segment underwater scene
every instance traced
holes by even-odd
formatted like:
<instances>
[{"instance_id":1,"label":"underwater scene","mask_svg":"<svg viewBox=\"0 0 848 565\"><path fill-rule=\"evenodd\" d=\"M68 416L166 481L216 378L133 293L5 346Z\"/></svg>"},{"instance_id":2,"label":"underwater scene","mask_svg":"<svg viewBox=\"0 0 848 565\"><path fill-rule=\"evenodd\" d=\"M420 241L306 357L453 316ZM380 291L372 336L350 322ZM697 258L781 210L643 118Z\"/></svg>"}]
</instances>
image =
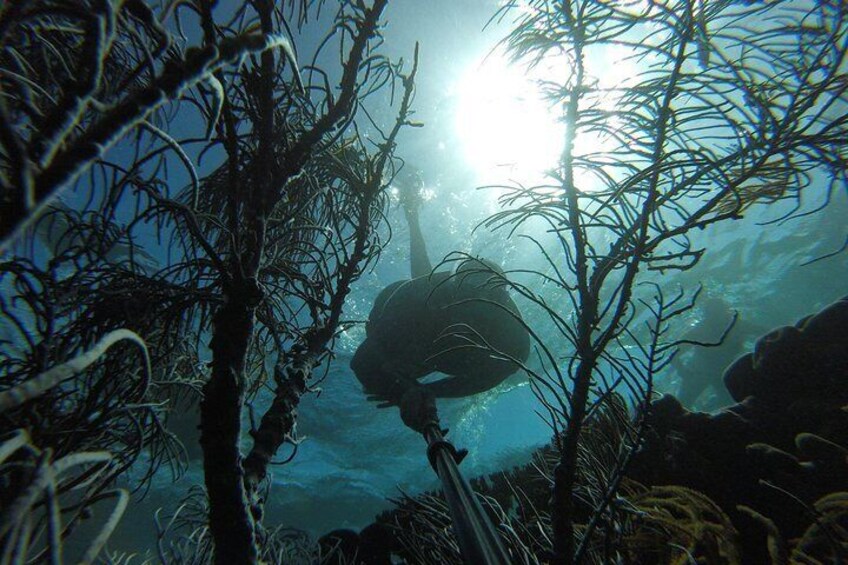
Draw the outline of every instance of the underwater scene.
<instances>
[{"instance_id":1,"label":"underwater scene","mask_svg":"<svg viewBox=\"0 0 848 565\"><path fill-rule=\"evenodd\" d=\"M565 564L848 564L848 3L831 0L0 0L0 563Z\"/></svg>"}]
</instances>

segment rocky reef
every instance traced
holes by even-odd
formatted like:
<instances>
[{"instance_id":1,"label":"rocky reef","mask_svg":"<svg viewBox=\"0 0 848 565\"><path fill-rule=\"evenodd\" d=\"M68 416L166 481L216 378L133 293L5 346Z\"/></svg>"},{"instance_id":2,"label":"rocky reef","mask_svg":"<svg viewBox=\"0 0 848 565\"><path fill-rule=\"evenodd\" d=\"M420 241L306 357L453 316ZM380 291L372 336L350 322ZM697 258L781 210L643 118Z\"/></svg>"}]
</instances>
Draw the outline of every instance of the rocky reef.
<instances>
[{"instance_id":1,"label":"rocky reef","mask_svg":"<svg viewBox=\"0 0 848 565\"><path fill-rule=\"evenodd\" d=\"M638 520L629 522L630 533L620 539L646 539L644 530L656 530L657 524L698 520L698 516L713 515L713 523L678 531L689 556L699 563L837 563L848 558L848 297L793 325L774 330L758 340L753 351L737 359L724 373L724 383L736 404L714 413L689 412L671 395L653 401L648 426L626 472L626 487L618 494L633 507L647 509L640 534ZM431 540L450 535L437 495L427 494L398 501L397 509L383 514L360 535L350 531L335 532L324 539L325 549L333 547L347 559L358 553L358 563L389 563L389 551L418 563L418 551L439 545L429 542L417 548L402 538L410 527ZM545 511L550 500L544 461L556 461L552 446L537 452L533 463L472 481L475 489L497 503L491 507L513 510L494 516L522 523L520 535L506 544L520 544L533 558L544 562L544 543L532 536L546 528ZM673 544L671 539L653 536L654 549L640 556L625 549L621 553L640 563L668 563L672 558L655 547Z\"/></svg>"},{"instance_id":2,"label":"rocky reef","mask_svg":"<svg viewBox=\"0 0 848 565\"><path fill-rule=\"evenodd\" d=\"M739 358L726 370L723 382L737 404L713 414L687 412L674 397L666 396L654 402L650 426L643 446L633 460L627 476L647 485L681 485L700 491L715 501L731 518L738 531L744 562L768 563L766 534L773 524L785 540L801 536L814 520L813 508L816 501L833 492L848 491L848 297L835 302L818 313L804 318L795 325L779 328L758 339L754 351Z\"/></svg>"}]
</instances>

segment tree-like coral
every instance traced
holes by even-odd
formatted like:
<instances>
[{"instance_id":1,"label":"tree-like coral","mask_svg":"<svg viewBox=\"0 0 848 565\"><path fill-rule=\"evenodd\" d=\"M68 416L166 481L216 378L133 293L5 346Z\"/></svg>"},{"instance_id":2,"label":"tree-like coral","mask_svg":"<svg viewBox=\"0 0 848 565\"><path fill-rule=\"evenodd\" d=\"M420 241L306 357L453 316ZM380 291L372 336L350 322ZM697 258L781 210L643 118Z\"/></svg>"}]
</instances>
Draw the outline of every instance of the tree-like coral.
<instances>
[{"instance_id":1,"label":"tree-like coral","mask_svg":"<svg viewBox=\"0 0 848 565\"><path fill-rule=\"evenodd\" d=\"M154 112L200 82L209 80L210 74L250 54L278 48L293 59L292 47L283 34L247 33L224 39L218 44L177 52L171 50L171 38L152 8L140 0L131 0L114 7L110 2L93 1L81 3L58 0L18 2L0 11L0 33L7 94L0 105L0 143L2 147L2 200L0 222L0 251L4 251L26 220L38 215L58 190L64 188L97 161L126 134L145 123ZM124 83L123 89L112 86Z\"/></svg>"},{"instance_id":2,"label":"tree-like coral","mask_svg":"<svg viewBox=\"0 0 848 565\"><path fill-rule=\"evenodd\" d=\"M0 115L3 245L7 247L25 224L50 249L46 263L18 255L2 265L13 302L27 300L32 315L17 316L4 300L3 311L17 335L11 342L8 366L17 371L9 386L25 381L117 328L130 328L144 338L150 349L155 394L141 399L122 389L135 381L118 377L123 365L73 377L35 410L38 398L19 406L33 417L9 421L34 427L56 418L69 403L48 404L76 388L111 394L112 405L154 415L154 420L134 420L143 445L153 450L151 470L172 453L155 442L163 414L183 397L199 398L202 455L215 562L256 562L274 538L262 528L264 479L279 447L297 443L294 421L299 397L309 390L313 371L329 356L336 334L344 328L343 307L351 285L381 253L388 185L401 163L393 157L398 135L411 121L417 51L410 71L378 54L380 22L387 0L339 2L330 30L309 64L297 59L295 39L308 25L318 25L321 3L247 1L223 10L210 1L171 3L159 7L139 1L72 3L34 0L0 8L4 93ZM243 416L253 416L254 408L266 414L249 433L254 445L245 459L240 451ZM358 121L355 115L372 100L395 113L387 122ZM73 205L48 202L67 184L74 184ZM339 48L338 71L317 64L331 48ZM269 408L257 393L269 385L277 390ZM76 437L103 440L94 431L82 428ZM81 402L78 409L89 416L93 405ZM94 418L101 427L114 410ZM30 255L39 256L39 244L32 243ZM201 158L215 163L200 168Z\"/></svg>"},{"instance_id":3,"label":"tree-like coral","mask_svg":"<svg viewBox=\"0 0 848 565\"><path fill-rule=\"evenodd\" d=\"M662 300L650 310L652 286L639 285L660 275L692 268L706 251L691 244L690 232L742 217L753 204L795 199L820 184L828 193L846 181L846 115L840 111L848 100L844 62L848 49L848 15L842 2L668 2L546 1L521 2L513 30L504 42L517 61L529 67L551 68L540 85L563 115L564 146L558 163L543 185L504 185L503 210L490 218L486 224L512 232L531 221L546 226L557 239L552 247L535 240L546 266L539 278L556 291L554 299L531 285L515 288L538 305L574 354L565 366L557 361L558 343L539 340L541 370L532 377L559 439L560 462L555 472L552 510L554 553L558 562L580 561L587 545L573 526L578 515L577 455L585 424L596 402L620 387L629 387L634 402L647 407L653 374L673 357L676 343L669 333L671 319L687 309L688 299ZM614 58L634 68L632 75L615 82L603 79L599 58ZM652 318L657 321L644 332L637 325ZM515 3L509 3L500 16L507 17Z\"/></svg>"}]
</instances>

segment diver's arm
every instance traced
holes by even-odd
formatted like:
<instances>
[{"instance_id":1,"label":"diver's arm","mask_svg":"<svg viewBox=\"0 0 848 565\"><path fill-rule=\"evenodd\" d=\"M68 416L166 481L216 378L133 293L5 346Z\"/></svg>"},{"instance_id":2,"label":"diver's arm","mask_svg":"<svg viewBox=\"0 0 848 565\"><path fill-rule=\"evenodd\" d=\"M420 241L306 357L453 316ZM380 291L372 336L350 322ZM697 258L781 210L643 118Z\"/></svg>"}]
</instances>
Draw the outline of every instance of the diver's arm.
<instances>
[{"instance_id":1,"label":"diver's arm","mask_svg":"<svg viewBox=\"0 0 848 565\"><path fill-rule=\"evenodd\" d=\"M497 375L493 377L486 377L452 376L430 383L423 385L429 393L438 398L456 398L465 397L484 392L493 388L505 380L510 375Z\"/></svg>"}]
</instances>

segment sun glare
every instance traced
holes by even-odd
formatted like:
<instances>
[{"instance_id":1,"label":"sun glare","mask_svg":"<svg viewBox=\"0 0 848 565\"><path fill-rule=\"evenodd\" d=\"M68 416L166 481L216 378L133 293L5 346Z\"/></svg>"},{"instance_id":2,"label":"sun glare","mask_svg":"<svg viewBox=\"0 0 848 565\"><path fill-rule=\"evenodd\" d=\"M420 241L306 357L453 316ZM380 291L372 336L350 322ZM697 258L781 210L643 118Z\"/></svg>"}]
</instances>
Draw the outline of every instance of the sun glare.
<instances>
[{"instance_id":1,"label":"sun glare","mask_svg":"<svg viewBox=\"0 0 848 565\"><path fill-rule=\"evenodd\" d=\"M512 178L541 175L544 170L554 167L562 149L563 127L557 116L557 110L542 99L535 80L525 74L519 66L511 66L503 55L491 54L484 62L469 69L457 85L456 132L464 148L465 157L478 174L485 179L503 178L505 172Z\"/></svg>"},{"instance_id":2,"label":"sun glare","mask_svg":"<svg viewBox=\"0 0 848 565\"><path fill-rule=\"evenodd\" d=\"M566 71L561 67L569 63L564 60L543 60L527 74L521 64L511 65L505 55L493 53L480 64L471 67L457 84L456 133L463 147L464 157L483 183L497 183L515 180L527 185L544 184L547 171L557 167L562 152L565 135L565 124L561 117L562 107L545 100L539 88L540 81L558 81ZM623 87L629 84L637 73L636 66L628 56L631 52L619 47L607 46L587 53L587 74L594 76L595 97L590 103L599 110L614 111ZM617 149L618 141L611 136L589 131L578 131L574 144L574 155L596 160ZM594 191L603 188L603 184L590 171L578 169L575 173L575 185L581 191Z\"/></svg>"}]
</instances>

